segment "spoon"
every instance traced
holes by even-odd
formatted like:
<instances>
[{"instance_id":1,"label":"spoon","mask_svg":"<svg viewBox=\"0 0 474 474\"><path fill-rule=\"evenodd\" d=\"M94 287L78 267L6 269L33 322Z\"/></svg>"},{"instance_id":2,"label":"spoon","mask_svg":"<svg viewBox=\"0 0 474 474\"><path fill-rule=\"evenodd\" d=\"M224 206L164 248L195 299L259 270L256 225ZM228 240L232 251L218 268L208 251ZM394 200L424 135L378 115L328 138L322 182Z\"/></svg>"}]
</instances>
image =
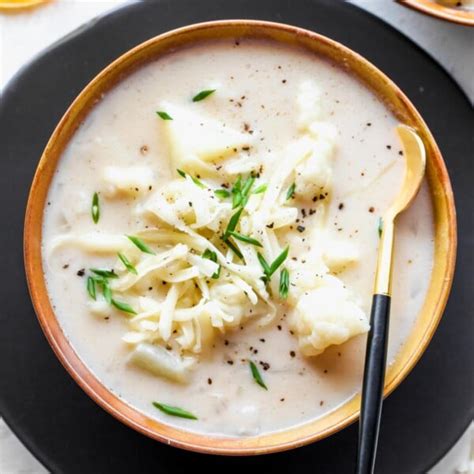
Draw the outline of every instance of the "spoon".
<instances>
[{"instance_id":1,"label":"spoon","mask_svg":"<svg viewBox=\"0 0 474 474\"><path fill-rule=\"evenodd\" d=\"M425 149L422 141L415 131L406 125L398 125L397 132L403 146L406 168L402 187L395 200L386 212L381 222L381 232L370 320L371 328L368 335L363 381L358 453L356 467L356 474L372 474L374 469L381 415L386 359L391 296L391 275L394 233L394 222L396 217L409 206L419 190L425 171Z\"/></svg>"}]
</instances>

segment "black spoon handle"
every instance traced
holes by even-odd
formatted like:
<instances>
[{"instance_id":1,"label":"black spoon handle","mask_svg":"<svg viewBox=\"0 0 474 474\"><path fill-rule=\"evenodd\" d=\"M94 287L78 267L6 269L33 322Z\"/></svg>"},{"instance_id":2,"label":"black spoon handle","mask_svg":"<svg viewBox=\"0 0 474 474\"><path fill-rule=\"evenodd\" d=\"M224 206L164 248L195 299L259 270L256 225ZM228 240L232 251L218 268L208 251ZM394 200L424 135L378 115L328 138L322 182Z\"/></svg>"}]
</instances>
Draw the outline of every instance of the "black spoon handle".
<instances>
[{"instance_id":1,"label":"black spoon handle","mask_svg":"<svg viewBox=\"0 0 474 474\"><path fill-rule=\"evenodd\" d=\"M361 411L359 429L359 441L356 474L372 474L374 470L382 406L388 335L391 296L376 293L373 297L371 313L371 328L368 336L365 361Z\"/></svg>"}]
</instances>

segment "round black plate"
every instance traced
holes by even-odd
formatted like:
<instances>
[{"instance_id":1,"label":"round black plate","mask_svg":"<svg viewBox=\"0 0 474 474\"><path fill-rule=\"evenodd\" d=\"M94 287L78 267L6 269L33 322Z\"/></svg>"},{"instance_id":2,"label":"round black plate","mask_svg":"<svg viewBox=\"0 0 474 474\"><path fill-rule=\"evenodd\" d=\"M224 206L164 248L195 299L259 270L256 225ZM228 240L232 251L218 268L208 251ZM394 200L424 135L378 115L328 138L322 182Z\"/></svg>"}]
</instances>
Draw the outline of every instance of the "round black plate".
<instances>
[{"instance_id":1,"label":"round black plate","mask_svg":"<svg viewBox=\"0 0 474 474\"><path fill-rule=\"evenodd\" d=\"M162 0L133 4L92 22L48 50L20 72L4 91L0 106L0 180L1 224L0 241L2 267L0 291L0 409L4 418L33 453L53 472L75 473L140 472L181 473L192 469L210 473L223 472L234 467L246 470L289 472L297 466L302 473L305 469L324 474L353 472L357 440L357 424L321 442L290 452L251 458L228 458L199 455L170 448L145 437L124 426L102 410L83 393L55 358L42 333L32 309L24 278L22 254L23 219L27 194L37 162L50 135L66 108L91 78L116 57L144 40L170 29L201 21L228 18L257 18L299 25L342 42L365 56L397 82L422 113L440 145L449 169L457 199L459 222L459 254L455 284L444 318L428 350L412 373L385 403L376 472L403 474L424 472L450 447L466 426L473 414L472 391L473 302L472 295L473 242L472 142L473 114L468 100L443 69L404 36L374 17L345 2L332 0Z\"/></svg>"}]
</instances>

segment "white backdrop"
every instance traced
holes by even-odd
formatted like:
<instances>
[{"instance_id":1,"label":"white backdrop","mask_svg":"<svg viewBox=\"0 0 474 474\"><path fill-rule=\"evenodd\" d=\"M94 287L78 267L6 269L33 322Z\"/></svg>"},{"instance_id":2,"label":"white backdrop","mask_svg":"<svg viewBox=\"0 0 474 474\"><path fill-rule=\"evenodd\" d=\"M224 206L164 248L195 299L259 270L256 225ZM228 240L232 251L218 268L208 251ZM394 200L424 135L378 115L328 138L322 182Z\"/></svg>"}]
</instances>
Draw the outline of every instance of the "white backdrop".
<instances>
[{"instance_id":1,"label":"white backdrop","mask_svg":"<svg viewBox=\"0 0 474 474\"><path fill-rule=\"evenodd\" d=\"M96 16L127 2L123 0L54 0L36 9L14 14L0 14L0 90L19 69L43 49ZM472 102L474 102L474 28L456 25L430 18L401 6L390 0L352 0L350 1L377 15L403 32L426 50L446 68L462 87ZM47 472L22 445L0 418L0 474L43 474ZM429 474L474 474L474 436L471 427L447 455Z\"/></svg>"}]
</instances>

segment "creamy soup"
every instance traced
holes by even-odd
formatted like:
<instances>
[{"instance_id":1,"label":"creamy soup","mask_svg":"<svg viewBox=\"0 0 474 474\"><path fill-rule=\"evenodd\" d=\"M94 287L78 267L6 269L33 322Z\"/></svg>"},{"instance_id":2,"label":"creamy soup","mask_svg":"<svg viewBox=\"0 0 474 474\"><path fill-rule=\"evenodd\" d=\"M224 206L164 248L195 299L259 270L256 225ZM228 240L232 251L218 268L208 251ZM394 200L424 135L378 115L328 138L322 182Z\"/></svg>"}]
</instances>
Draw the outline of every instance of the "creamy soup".
<instances>
[{"instance_id":1,"label":"creamy soup","mask_svg":"<svg viewBox=\"0 0 474 474\"><path fill-rule=\"evenodd\" d=\"M378 99L347 72L306 51L258 40L236 40L200 44L171 53L133 73L102 98L78 129L63 154L49 192L43 228L43 261L50 299L63 331L82 360L105 386L135 408L160 421L194 431L226 436L250 436L280 430L323 416L354 396L360 389L381 217L400 187L404 171L404 157L395 130L398 121ZM433 213L426 182L412 206L397 222L393 295L388 360L393 361L411 330L426 295L433 258ZM198 419L182 418L168 406L177 407Z\"/></svg>"}]
</instances>

